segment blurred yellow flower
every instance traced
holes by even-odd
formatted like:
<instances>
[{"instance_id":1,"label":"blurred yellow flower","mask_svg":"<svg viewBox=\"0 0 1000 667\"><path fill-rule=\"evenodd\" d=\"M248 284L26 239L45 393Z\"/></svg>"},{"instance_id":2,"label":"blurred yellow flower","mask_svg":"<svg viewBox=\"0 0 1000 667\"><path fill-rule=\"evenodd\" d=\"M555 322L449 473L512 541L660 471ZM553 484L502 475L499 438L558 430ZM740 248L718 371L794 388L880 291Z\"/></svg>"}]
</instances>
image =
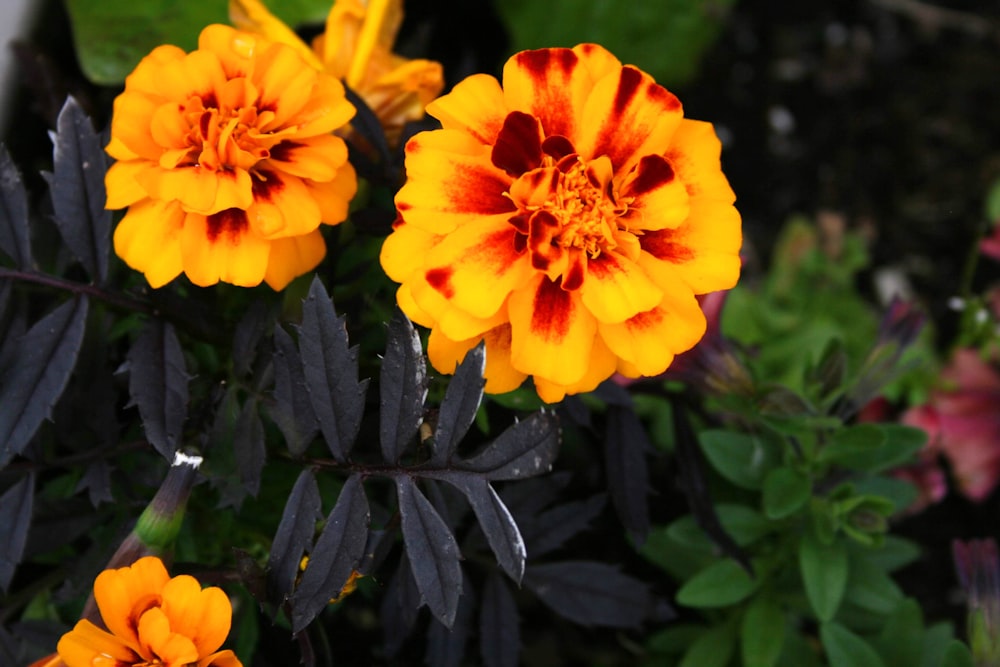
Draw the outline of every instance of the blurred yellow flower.
<instances>
[{"instance_id":1,"label":"blurred yellow flower","mask_svg":"<svg viewBox=\"0 0 1000 667\"><path fill-rule=\"evenodd\" d=\"M734 194L720 167L721 145L709 123L685 119L678 99L641 70L623 65L600 45L584 44L571 49L555 48L517 53L504 65L502 85L490 75L473 75L427 107L428 113L441 121L443 129L418 134L406 144L407 182L395 197L400 218L380 253L384 270L400 284L396 300L413 321L431 328L427 354L437 371L451 373L467 351L484 339L487 348L486 391L495 394L515 389L530 375L542 400L554 403L568 394L589 391L617 371L628 378L661 374L677 354L690 348L703 336L707 322L694 296L734 286L740 271L741 222Z\"/></svg>"},{"instance_id":2,"label":"blurred yellow flower","mask_svg":"<svg viewBox=\"0 0 1000 667\"><path fill-rule=\"evenodd\" d=\"M327 17L325 31L314 40L311 49L289 27L273 16L259 0L229 0L230 20L240 29L261 34L271 40L284 43L294 48L315 67L341 79L365 101L379 119L391 143L397 139L404 124L422 118L425 106L440 94L444 84L442 66L434 61L404 58L393 53L394 41L403 17L403 0L336 0Z\"/></svg>"},{"instance_id":3,"label":"blurred yellow flower","mask_svg":"<svg viewBox=\"0 0 1000 667\"><path fill-rule=\"evenodd\" d=\"M203 589L195 578L185 575L170 578L161 560L155 557L144 557L128 567L106 570L97 577L94 586L94 595L107 631L86 620L79 621L72 631L63 636L58 645L58 652L67 667L92 667L99 665L122 667L157 665L168 667L243 667L231 650L218 651L230 631L232 612L230 601L221 589L214 587Z\"/></svg>"},{"instance_id":4,"label":"blurred yellow flower","mask_svg":"<svg viewBox=\"0 0 1000 667\"><path fill-rule=\"evenodd\" d=\"M292 48L223 25L210 25L201 32L198 49L188 54L173 45L160 46L143 59L126 81L125 90L115 100L108 153L117 160L106 174L107 208L130 207L114 233L115 252L157 288L184 272L192 282L203 287L220 281L251 287L263 281L280 290L295 277L313 269L326 254L319 223L335 224L343 221L357 186L344 141L330 133L347 123L355 113L339 81L310 67Z\"/></svg>"}]
</instances>

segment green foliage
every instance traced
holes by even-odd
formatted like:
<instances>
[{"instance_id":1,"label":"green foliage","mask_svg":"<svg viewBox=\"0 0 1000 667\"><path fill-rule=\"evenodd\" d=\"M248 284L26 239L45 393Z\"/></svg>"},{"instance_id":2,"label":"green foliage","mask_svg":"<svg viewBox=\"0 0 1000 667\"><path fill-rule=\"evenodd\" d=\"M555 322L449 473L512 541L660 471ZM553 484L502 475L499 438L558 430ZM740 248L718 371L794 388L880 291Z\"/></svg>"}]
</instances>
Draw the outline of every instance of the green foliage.
<instances>
[{"instance_id":1,"label":"green foliage","mask_svg":"<svg viewBox=\"0 0 1000 667\"><path fill-rule=\"evenodd\" d=\"M509 27L514 51L555 46L571 47L584 42L594 42L606 47L624 63L638 65L667 87L684 85L696 75L702 58L720 33L729 10L736 0L633 0L627 3L605 0L582 2L578 0L498 0L497 6Z\"/></svg>"},{"instance_id":2,"label":"green foliage","mask_svg":"<svg viewBox=\"0 0 1000 667\"><path fill-rule=\"evenodd\" d=\"M160 44L173 44L187 51L196 47L199 33L204 26L214 23L228 24L228 0L153 0L138 2L127 0L66 0L73 30L78 59L86 76L94 82L107 85L120 84L142 58ZM330 6L329 0L272 0L267 3L277 16L291 26L324 21Z\"/></svg>"}]
</instances>

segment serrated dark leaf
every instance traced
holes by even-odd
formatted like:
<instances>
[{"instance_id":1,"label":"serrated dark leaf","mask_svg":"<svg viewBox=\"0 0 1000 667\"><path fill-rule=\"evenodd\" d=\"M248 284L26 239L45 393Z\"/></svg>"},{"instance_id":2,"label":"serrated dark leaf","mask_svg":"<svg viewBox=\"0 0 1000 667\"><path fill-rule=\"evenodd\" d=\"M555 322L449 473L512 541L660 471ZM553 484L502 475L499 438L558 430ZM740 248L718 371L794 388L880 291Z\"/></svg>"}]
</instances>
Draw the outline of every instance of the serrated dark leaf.
<instances>
[{"instance_id":1,"label":"serrated dark leaf","mask_svg":"<svg viewBox=\"0 0 1000 667\"><path fill-rule=\"evenodd\" d=\"M96 282L102 283L107 279L112 213L105 208L106 196L104 178L107 167L107 159L100 137L94 130L90 120L75 99L68 97L57 118L57 131L54 136L53 173L45 175L49 183L56 224L66 244Z\"/></svg>"},{"instance_id":2,"label":"serrated dark leaf","mask_svg":"<svg viewBox=\"0 0 1000 667\"><path fill-rule=\"evenodd\" d=\"M257 401L249 398L244 405L236 421L233 442L234 452L241 482L246 490L251 496L256 497L260 490L261 476L265 461L266 453L263 426L257 408Z\"/></svg>"},{"instance_id":3,"label":"serrated dark leaf","mask_svg":"<svg viewBox=\"0 0 1000 667\"><path fill-rule=\"evenodd\" d=\"M468 431L475 418L482 400L485 383L483 376L486 356L484 343L481 343L467 353L462 363L458 365L453 376L450 380L439 409L434 435L434 450L430 460L431 465L444 465L449 462L458 444Z\"/></svg>"},{"instance_id":4,"label":"serrated dark leaf","mask_svg":"<svg viewBox=\"0 0 1000 667\"><path fill-rule=\"evenodd\" d=\"M164 458L170 462L183 437L183 427L187 417L188 389L189 376L186 371L182 348L172 325L159 319L149 319L127 353L129 373L129 390L132 401L138 408L147 439Z\"/></svg>"},{"instance_id":5,"label":"serrated dark leaf","mask_svg":"<svg viewBox=\"0 0 1000 667\"><path fill-rule=\"evenodd\" d=\"M498 573L491 573L487 578L483 588L479 622L481 656L485 667L517 667L521 650L519 620L516 603L509 586Z\"/></svg>"},{"instance_id":6,"label":"serrated dark leaf","mask_svg":"<svg viewBox=\"0 0 1000 667\"><path fill-rule=\"evenodd\" d=\"M92 505L96 507L105 502L113 502L113 497L111 490L111 468L106 460L99 459L89 464L76 487L77 492L86 490Z\"/></svg>"},{"instance_id":7,"label":"serrated dark leaf","mask_svg":"<svg viewBox=\"0 0 1000 667\"><path fill-rule=\"evenodd\" d=\"M425 664L434 667L459 667L462 663L471 630L476 603L473 587L467 576L463 576L463 593L460 598L454 623L450 629L435 620L430 621L427 636L427 647L425 657Z\"/></svg>"},{"instance_id":8,"label":"serrated dark leaf","mask_svg":"<svg viewBox=\"0 0 1000 667\"><path fill-rule=\"evenodd\" d=\"M292 597L292 631L296 634L303 630L341 590L363 555L367 540L370 512L360 476L355 473L346 481L321 533L312 550L309 562Z\"/></svg>"},{"instance_id":9,"label":"serrated dark leaf","mask_svg":"<svg viewBox=\"0 0 1000 667\"><path fill-rule=\"evenodd\" d=\"M396 478L396 482L404 542L414 578L423 601L437 619L447 627L452 627L462 589L462 576L459 549L454 537L443 520L424 495L420 492L412 478L404 475Z\"/></svg>"},{"instance_id":10,"label":"serrated dark leaf","mask_svg":"<svg viewBox=\"0 0 1000 667\"><path fill-rule=\"evenodd\" d=\"M331 300L318 277L314 277L307 297L303 303L303 319L300 331L299 345L303 370L312 406L324 438L334 458L343 462L349 453L359 430L364 409L367 380L358 383L358 352L356 347L350 348L343 318L338 318Z\"/></svg>"},{"instance_id":11,"label":"serrated dark leaf","mask_svg":"<svg viewBox=\"0 0 1000 667\"><path fill-rule=\"evenodd\" d=\"M599 494L585 500L568 503L551 508L537 515L533 514L524 518L519 513L517 517L528 552L536 559L561 547L574 536L589 527L591 521L599 515L606 505L606 495Z\"/></svg>"},{"instance_id":12,"label":"serrated dark leaf","mask_svg":"<svg viewBox=\"0 0 1000 667\"><path fill-rule=\"evenodd\" d=\"M5 147L0 144L0 249L11 258L18 269L31 270L33 262L30 249L30 229L28 216L27 195L20 174Z\"/></svg>"},{"instance_id":13,"label":"serrated dark leaf","mask_svg":"<svg viewBox=\"0 0 1000 667\"><path fill-rule=\"evenodd\" d=\"M19 664L18 654L16 643L13 637L3 626L0 626L0 664L7 665L14 665Z\"/></svg>"},{"instance_id":14,"label":"serrated dark leaf","mask_svg":"<svg viewBox=\"0 0 1000 667\"><path fill-rule=\"evenodd\" d=\"M746 553L724 529L716 511L708 486L706 478L704 456L688 419L686 411L680 404L674 404L674 421L676 448L676 458L679 470L679 485L687 498L693 516L698 524L720 549L726 555L740 563L747 572L752 574L752 566Z\"/></svg>"},{"instance_id":15,"label":"serrated dark leaf","mask_svg":"<svg viewBox=\"0 0 1000 667\"><path fill-rule=\"evenodd\" d=\"M380 614L385 650L388 657L394 657L398 654L406 639L412 631L417 619L421 601L420 594L413 576L411 566L404 550L394 573L387 586L380 609Z\"/></svg>"},{"instance_id":16,"label":"serrated dark leaf","mask_svg":"<svg viewBox=\"0 0 1000 667\"><path fill-rule=\"evenodd\" d=\"M61 305L39 321L19 339L10 369L0 381L0 467L4 466L15 456L23 451L64 390L75 365L83 339L88 308L87 297L78 297Z\"/></svg>"},{"instance_id":17,"label":"serrated dark leaf","mask_svg":"<svg viewBox=\"0 0 1000 667\"><path fill-rule=\"evenodd\" d=\"M613 504L623 525L639 547L644 543L650 528L648 504L649 486L649 474L645 451L651 448L645 429L634 411L630 408L612 405L608 407L606 435L604 443L607 481Z\"/></svg>"},{"instance_id":18,"label":"serrated dark leaf","mask_svg":"<svg viewBox=\"0 0 1000 667\"><path fill-rule=\"evenodd\" d=\"M279 325L274 326L274 364L275 386L273 394L275 401L268 412L281 430L291 455L297 457L302 455L319 430L319 426L313 409L303 370L302 363L291 336Z\"/></svg>"},{"instance_id":19,"label":"serrated dark leaf","mask_svg":"<svg viewBox=\"0 0 1000 667\"><path fill-rule=\"evenodd\" d=\"M314 473L310 468L301 472L286 502L281 519L273 540L267 564L268 580L268 599L277 606L281 604L292 590L302 556L311 548L317 520L321 518L321 499Z\"/></svg>"},{"instance_id":20,"label":"serrated dark leaf","mask_svg":"<svg viewBox=\"0 0 1000 667\"><path fill-rule=\"evenodd\" d=\"M269 327L270 321L270 310L264 301L254 300L237 325L233 335L232 354L233 372L236 377L241 378L249 373L257 352L260 343Z\"/></svg>"},{"instance_id":21,"label":"serrated dark leaf","mask_svg":"<svg viewBox=\"0 0 1000 667\"><path fill-rule=\"evenodd\" d=\"M463 461L455 467L482 473L487 479L495 481L504 480L523 479L548 472L557 454L560 441L559 421L552 411L542 410L509 427L481 452L472 458Z\"/></svg>"},{"instance_id":22,"label":"serrated dark leaf","mask_svg":"<svg viewBox=\"0 0 1000 667\"><path fill-rule=\"evenodd\" d=\"M651 601L648 590L642 582L620 572L616 567L603 563L588 561L566 561L529 566L525 572L524 585L533 592L551 609L565 618L586 627L595 626L626 628L636 627L642 622Z\"/></svg>"},{"instance_id":23,"label":"serrated dark leaf","mask_svg":"<svg viewBox=\"0 0 1000 667\"><path fill-rule=\"evenodd\" d=\"M508 509L486 479L471 473L449 475L443 478L461 491L473 509L479 524L499 564L512 580L519 583L523 575L526 557L525 544L518 527Z\"/></svg>"},{"instance_id":24,"label":"serrated dark leaf","mask_svg":"<svg viewBox=\"0 0 1000 667\"><path fill-rule=\"evenodd\" d=\"M11 582L16 568L22 559L32 518L35 483L34 471L29 473L5 491L0 498L0 587L6 592Z\"/></svg>"},{"instance_id":25,"label":"serrated dark leaf","mask_svg":"<svg viewBox=\"0 0 1000 667\"><path fill-rule=\"evenodd\" d=\"M398 462L408 444L414 437L422 421L423 407L427 392L427 375L420 339L411 322L398 308L388 326L388 336L385 355L382 362L380 377L380 440L383 456L388 463Z\"/></svg>"}]
</instances>

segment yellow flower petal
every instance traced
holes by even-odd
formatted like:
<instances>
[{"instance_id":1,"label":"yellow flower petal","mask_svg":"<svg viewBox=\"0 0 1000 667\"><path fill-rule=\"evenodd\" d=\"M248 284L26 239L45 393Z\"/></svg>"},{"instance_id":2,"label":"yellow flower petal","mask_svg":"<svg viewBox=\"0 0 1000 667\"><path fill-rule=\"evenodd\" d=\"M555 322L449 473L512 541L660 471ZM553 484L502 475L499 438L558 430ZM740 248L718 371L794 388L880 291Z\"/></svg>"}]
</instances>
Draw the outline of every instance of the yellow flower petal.
<instances>
[{"instance_id":1,"label":"yellow flower petal","mask_svg":"<svg viewBox=\"0 0 1000 667\"><path fill-rule=\"evenodd\" d=\"M171 579L164 588L163 595L162 612L169 621L171 630L190 639L197 648L197 656L203 656L213 653L221 646L230 630L232 614L232 607L228 597L221 589L214 587L202 589L200 583L191 576L181 575Z\"/></svg>"},{"instance_id":2,"label":"yellow flower petal","mask_svg":"<svg viewBox=\"0 0 1000 667\"><path fill-rule=\"evenodd\" d=\"M225 650L203 658L198 663L198 667L243 667L242 664L231 650Z\"/></svg>"},{"instance_id":3,"label":"yellow flower petal","mask_svg":"<svg viewBox=\"0 0 1000 667\"><path fill-rule=\"evenodd\" d=\"M579 53L567 48L556 48L520 52L509 59L503 69L503 91L507 109L522 111L530 114L539 120L547 136L560 135L566 137L576 146L585 129L580 123L585 102L593 85L590 69L583 65Z\"/></svg>"},{"instance_id":4,"label":"yellow flower petal","mask_svg":"<svg viewBox=\"0 0 1000 667\"><path fill-rule=\"evenodd\" d=\"M131 665L139 663L140 657L118 637L102 630L89 621L81 619L71 631L63 635L57 644L59 655L66 667L95 667L95 665Z\"/></svg>"},{"instance_id":5,"label":"yellow flower petal","mask_svg":"<svg viewBox=\"0 0 1000 667\"><path fill-rule=\"evenodd\" d=\"M602 382L615 372L617 358L599 336L595 341L586 369L586 373L579 381L569 384L557 384L537 375L534 379L535 387L540 398L547 403L556 403L564 399L567 394L574 394L592 391Z\"/></svg>"},{"instance_id":6,"label":"yellow flower petal","mask_svg":"<svg viewBox=\"0 0 1000 667\"><path fill-rule=\"evenodd\" d=\"M321 183L308 179L303 180L312 198L319 204L322 223L332 225L338 224L347 218L351 199L355 196L357 189L357 180L355 171L352 165L348 161L338 168L336 175L332 181Z\"/></svg>"},{"instance_id":7,"label":"yellow flower petal","mask_svg":"<svg viewBox=\"0 0 1000 667\"><path fill-rule=\"evenodd\" d=\"M684 183L676 176L670 163L663 157L656 155L647 155L640 159L635 169L630 172L623 183L620 196L631 201L625 214L621 218L632 228L644 230L655 230L667 228L675 228L684 222L689 214L690 206L689 195Z\"/></svg>"},{"instance_id":8,"label":"yellow flower petal","mask_svg":"<svg viewBox=\"0 0 1000 667\"><path fill-rule=\"evenodd\" d=\"M493 144L507 114L504 95L499 83L494 77L484 74L476 74L466 78L454 86L450 93L439 98L428 104L426 110L428 114L440 120L443 128L466 131L482 144L489 145Z\"/></svg>"},{"instance_id":9,"label":"yellow flower petal","mask_svg":"<svg viewBox=\"0 0 1000 667\"><path fill-rule=\"evenodd\" d=\"M518 388L529 375L515 369L511 362L511 335L510 326L505 324L489 331L483 335L462 341L452 341L437 330L432 330L428 343L427 354L434 367L445 372L454 372L455 367L463 360L467 352L481 341L486 342L486 365L484 373L486 380L485 392L492 394L506 393Z\"/></svg>"},{"instance_id":10,"label":"yellow flower petal","mask_svg":"<svg viewBox=\"0 0 1000 667\"><path fill-rule=\"evenodd\" d=\"M321 221L319 205L311 196L302 179L277 170L269 170L262 168L256 170L253 180L253 204L247 211L247 218L254 233L262 239L268 240L310 233L317 229Z\"/></svg>"},{"instance_id":11,"label":"yellow flower petal","mask_svg":"<svg viewBox=\"0 0 1000 667\"><path fill-rule=\"evenodd\" d=\"M220 281L247 287L256 286L263 281L266 271L271 243L252 233L244 211L237 209L227 209L211 216L188 214L181 235L181 248L185 273L194 284L201 286L212 285Z\"/></svg>"},{"instance_id":12,"label":"yellow flower petal","mask_svg":"<svg viewBox=\"0 0 1000 667\"><path fill-rule=\"evenodd\" d=\"M139 618L144 611L160 603L160 595L170 577L159 558L147 557L134 562L131 566L113 570L104 570L96 579L94 585L94 597L106 627L116 636L133 645L139 645L136 629Z\"/></svg>"},{"instance_id":13,"label":"yellow flower petal","mask_svg":"<svg viewBox=\"0 0 1000 667\"><path fill-rule=\"evenodd\" d=\"M519 371L557 383L568 385L579 381L586 375L598 323L574 293L565 291L557 284L543 276L538 276L529 286L511 294L508 307L511 327L511 363Z\"/></svg>"},{"instance_id":14,"label":"yellow flower petal","mask_svg":"<svg viewBox=\"0 0 1000 667\"><path fill-rule=\"evenodd\" d=\"M722 171L720 162L721 144L711 124L706 122L687 119L683 119L671 139L671 146L665 156L686 187L691 197L709 197L731 205L735 200L735 194Z\"/></svg>"},{"instance_id":15,"label":"yellow flower petal","mask_svg":"<svg viewBox=\"0 0 1000 667\"><path fill-rule=\"evenodd\" d=\"M207 215L231 208L247 208L253 201L251 176L244 170L228 171L211 171L198 166L172 169L150 169L139 171L135 177L151 198L168 201L175 200L181 203L185 210Z\"/></svg>"},{"instance_id":16,"label":"yellow flower petal","mask_svg":"<svg viewBox=\"0 0 1000 667\"><path fill-rule=\"evenodd\" d=\"M197 648L190 638L174 631L169 620L160 607L154 607L143 613L138 620L138 631L140 652L149 659L161 664L172 665L188 665L198 660L199 653Z\"/></svg>"},{"instance_id":17,"label":"yellow flower petal","mask_svg":"<svg viewBox=\"0 0 1000 667\"><path fill-rule=\"evenodd\" d=\"M276 239L271 242L267 268L264 279L274 290L279 291L283 289L295 278L315 268L322 260L326 253L326 246L321 233L318 229L310 233L284 238Z\"/></svg>"},{"instance_id":18,"label":"yellow flower petal","mask_svg":"<svg viewBox=\"0 0 1000 667\"><path fill-rule=\"evenodd\" d=\"M587 264L587 274L580 291L581 301L598 321L604 323L621 322L637 314L648 310L660 302L663 292L646 274L638 265L614 252L604 252L600 257L590 260Z\"/></svg>"},{"instance_id":19,"label":"yellow flower petal","mask_svg":"<svg viewBox=\"0 0 1000 667\"><path fill-rule=\"evenodd\" d=\"M120 161L112 164L106 173L105 178L106 187L108 194L105 206L109 209L118 209L126 207L146 198L148 194L139 182L139 177L143 172L153 168L149 163L142 161Z\"/></svg>"},{"instance_id":20,"label":"yellow flower petal","mask_svg":"<svg viewBox=\"0 0 1000 667\"><path fill-rule=\"evenodd\" d=\"M162 202L148 199L131 207L114 231L113 240L115 252L132 268L143 273L152 288L158 288L176 278L183 270L180 240L180 234L184 224L185 215L177 202Z\"/></svg>"},{"instance_id":21,"label":"yellow flower petal","mask_svg":"<svg viewBox=\"0 0 1000 667\"><path fill-rule=\"evenodd\" d=\"M299 56L305 60L316 69L322 69L323 65L306 43L302 41L294 31L276 17L258 0L230 0L228 8L230 20L240 30L257 33L272 41L284 44L294 49Z\"/></svg>"}]
</instances>

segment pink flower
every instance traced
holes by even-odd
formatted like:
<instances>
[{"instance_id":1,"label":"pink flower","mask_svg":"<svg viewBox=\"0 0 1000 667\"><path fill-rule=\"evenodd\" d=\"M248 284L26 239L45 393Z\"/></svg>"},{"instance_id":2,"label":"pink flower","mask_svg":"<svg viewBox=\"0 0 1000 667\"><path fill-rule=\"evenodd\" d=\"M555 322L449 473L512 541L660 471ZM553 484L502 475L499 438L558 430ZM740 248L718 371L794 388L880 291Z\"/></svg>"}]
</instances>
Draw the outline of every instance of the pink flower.
<instances>
[{"instance_id":1,"label":"pink flower","mask_svg":"<svg viewBox=\"0 0 1000 667\"><path fill-rule=\"evenodd\" d=\"M959 489L969 499L979 502L988 497L1000 481L1000 373L974 349L959 349L954 355L949 365L942 373L943 387L933 393L928 404L907 410L900 421L921 428L927 432L930 438L926 454L931 457L938 453L948 460Z\"/></svg>"}]
</instances>

